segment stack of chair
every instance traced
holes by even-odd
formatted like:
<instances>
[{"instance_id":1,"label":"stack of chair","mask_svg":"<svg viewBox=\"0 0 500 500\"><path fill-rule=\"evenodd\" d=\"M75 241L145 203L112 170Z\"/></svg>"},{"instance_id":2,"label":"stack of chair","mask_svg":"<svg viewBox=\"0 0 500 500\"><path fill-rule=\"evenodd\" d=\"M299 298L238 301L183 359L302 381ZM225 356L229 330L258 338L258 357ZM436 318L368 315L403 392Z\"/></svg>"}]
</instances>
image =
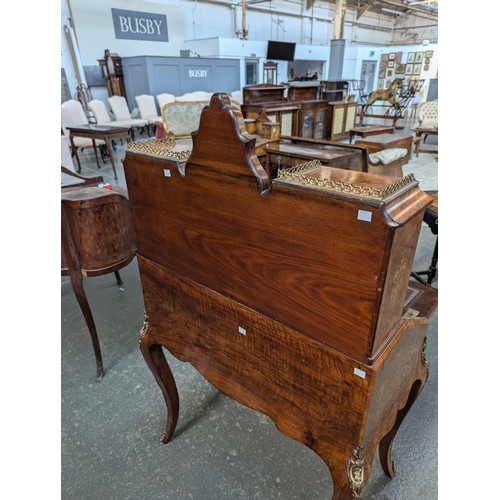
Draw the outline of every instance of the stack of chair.
<instances>
[{"instance_id":1,"label":"stack of chair","mask_svg":"<svg viewBox=\"0 0 500 500\"><path fill-rule=\"evenodd\" d=\"M83 108L82 104L78 101L72 99L65 102L61 106L61 126L62 132L71 146L70 134L66 127L84 125L88 125L89 121ZM73 142L76 149L80 148L82 151L86 148L92 147L94 151L95 156L98 164L97 147L99 147L103 162L105 162L105 156L107 155L105 141L98 139L93 140L93 139L81 137L73 137ZM77 152L72 148L72 156L74 156Z\"/></svg>"},{"instance_id":2,"label":"stack of chair","mask_svg":"<svg viewBox=\"0 0 500 500\"><path fill-rule=\"evenodd\" d=\"M123 101L119 100L118 102L114 100L112 101L115 108L111 107L116 120L112 120L106 107L103 101L96 99L91 100L88 104L89 108L93 113L98 124L103 125L129 129L130 136L133 140L135 136L135 129L139 128L143 129L147 126L147 121L142 119L132 119L125 100L122 96L114 96L108 100L118 97L124 100ZM124 112L123 103L126 107L126 112Z\"/></svg>"}]
</instances>

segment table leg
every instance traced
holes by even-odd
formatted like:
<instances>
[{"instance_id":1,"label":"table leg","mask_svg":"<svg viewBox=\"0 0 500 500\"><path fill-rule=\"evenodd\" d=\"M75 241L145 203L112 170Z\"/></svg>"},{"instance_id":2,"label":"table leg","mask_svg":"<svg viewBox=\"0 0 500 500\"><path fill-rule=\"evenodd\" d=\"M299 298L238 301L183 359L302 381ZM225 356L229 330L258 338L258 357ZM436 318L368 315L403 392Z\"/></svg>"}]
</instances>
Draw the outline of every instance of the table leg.
<instances>
[{"instance_id":1,"label":"table leg","mask_svg":"<svg viewBox=\"0 0 500 500\"><path fill-rule=\"evenodd\" d=\"M78 155L77 148L75 147L72 134L70 134L70 141L72 149L73 152L76 157L78 165L77 173L81 173L81 166L80 161Z\"/></svg>"},{"instance_id":2,"label":"table leg","mask_svg":"<svg viewBox=\"0 0 500 500\"><path fill-rule=\"evenodd\" d=\"M418 157L419 155L420 148L421 136L417 135L416 135L414 139L415 151L415 156Z\"/></svg>"},{"instance_id":3,"label":"table leg","mask_svg":"<svg viewBox=\"0 0 500 500\"><path fill-rule=\"evenodd\" d=\"M438 239L436 236L436 240L430 267L429 270L428 279L428 283L431 284L435 276L437 271L438 253Z\"/></svg>"},{"instance_id":4,"label":"table leg","mask_svg":"<svg viewBox=\"0 0 500 500\"><path fill-rule=\"evenodd\" d=\"M82 312L90 334L96 360L97 370L97 375L96 382L102 381L104 375L104 371L100 345L96 327L83 285L83 279L80 273L72 270L69 275L71 284L78 303Z\"/></svg>"},{"instance_id":5,"label":"table leg","mask_svg":"<svg viewBox=\"0 0 500 500\"><path fill-rule=\"evenodd\" d=\"M110 159L111 164L113 169L115 179L118 179L114 161L112 147L111 142L110 140L106 138L106 143Z\"/></svg>"},{"instance_id":6,"label":"table leg","mask_svg":"<svg viewBox=\"0 0 500 500\"><path fill-rule=\"evenodd\" d=\"M99 163L97 149L95 141L95 139L92 139L92 143L94 151L95 156L96 158L97 166L99 169L101 168Z\"/></svg>"}]
</instances>

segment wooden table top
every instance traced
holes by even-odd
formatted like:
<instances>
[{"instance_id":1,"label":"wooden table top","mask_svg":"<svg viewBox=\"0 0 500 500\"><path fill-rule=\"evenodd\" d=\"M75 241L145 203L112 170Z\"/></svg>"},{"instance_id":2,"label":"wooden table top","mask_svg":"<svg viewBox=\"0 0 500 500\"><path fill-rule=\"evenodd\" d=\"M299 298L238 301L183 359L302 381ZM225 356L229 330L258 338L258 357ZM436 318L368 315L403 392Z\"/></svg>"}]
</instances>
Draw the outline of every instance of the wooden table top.
<instances>
[{"instance_id":1,"label":"wooden table top","mask_svg":"<svg viewBox=\"0 0 500 500\"><path fill-rule=\"evenodd\" d=\"M267 153L280 154L286 156L302 157L306 158L329 159L354 155L355 153L348 151L344 151L337 149L330 149L328 145L321 145L321 148L316 147L294 144L282 143L281 144L273 145L267 147Z\"/></svg>"},{"instance_id":2,"label":"wooden table top","mask_svg":"<svg viewBox=\"0 0 500 500\"><path fill-rule=\"evenodd\" d=\"M94 132L97 134L102 134L113 133L117 132L128 133L128 127L118 127L105 125L89 124L83 124L81 125L71 126L65 127L71 132L83 132L90 133Z\"/></svg>"},{"instance_id":3,"label":"wooden table top","mask_svg":"<svg viewBox=\"0 0 500 500\"><path fill-rule=\"evenodd\" d=\"M408 134L402 135L404 134L391 134L385 133L387 134L379 134L369 137L364 138L362 141L358 141L357 144L363 143L367 143L383 145L387 145L413 136Z\"/></svg>"},{"instance_id":4,"label":"wooden table top","mask_svg":"<svg viewBox=\"0 0 500 500\"><path fill-rule=\"evenodd\" d=\"M350 132L356 133L358 134L376 132L381 131L385 131L389 132L394 130L394 127L390 126L372 125L361 125L351 128Z\"/></svg>"}]
</instances>

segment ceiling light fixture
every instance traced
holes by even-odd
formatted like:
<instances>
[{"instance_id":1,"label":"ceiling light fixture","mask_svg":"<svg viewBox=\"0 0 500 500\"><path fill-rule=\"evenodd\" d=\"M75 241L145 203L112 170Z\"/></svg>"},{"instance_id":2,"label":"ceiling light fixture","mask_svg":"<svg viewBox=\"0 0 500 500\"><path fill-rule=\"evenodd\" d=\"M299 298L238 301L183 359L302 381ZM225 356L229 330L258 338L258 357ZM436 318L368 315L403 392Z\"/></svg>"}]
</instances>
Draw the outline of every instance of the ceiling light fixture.
<instances>
[{"instance_id":1,"label":"ceiling light fixture","mask_svg":"<svg viewBox=\"0 0 500 500\"><path fill-rule=\"evenodd\" d=\"M437 4L438 2L438 0L421 0L411 1L409 0L408 2L409 6L424 4Z\"/></svg>"},{"instance_id":2,"label":"ceiling light fixture","mask_svg":"<svg viewBox=\"0 0 500 500\"><path fill-rule=\"evenodd\" d=\"M382 7L381 10L382 11L384 12L393 14L398 15L402 15L405 13L397 10L396 10L384 7Z\"/></svg>"}]
</instances>

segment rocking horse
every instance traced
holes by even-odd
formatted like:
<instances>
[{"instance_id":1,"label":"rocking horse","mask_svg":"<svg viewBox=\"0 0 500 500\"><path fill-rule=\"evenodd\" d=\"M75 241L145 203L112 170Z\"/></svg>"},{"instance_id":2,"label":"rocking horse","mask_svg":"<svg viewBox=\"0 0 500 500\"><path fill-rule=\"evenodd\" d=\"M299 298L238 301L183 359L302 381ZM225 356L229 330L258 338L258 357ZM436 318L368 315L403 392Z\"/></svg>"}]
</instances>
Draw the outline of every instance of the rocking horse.
<instances>
[{"instance_id":1,"label":"rocking horse","mask_svg":"<svg viewBox=\"0 0 500 500\"><path fill-rule=\"evenodd\" d=\"M386 89L378 89L371 92L368 97L365 107L369 106L378 100L387 101L393 106L396 102L399 88L403 85L403 79L397 78L391 82L390 86Z\"/></svg>"}]
</instances>

